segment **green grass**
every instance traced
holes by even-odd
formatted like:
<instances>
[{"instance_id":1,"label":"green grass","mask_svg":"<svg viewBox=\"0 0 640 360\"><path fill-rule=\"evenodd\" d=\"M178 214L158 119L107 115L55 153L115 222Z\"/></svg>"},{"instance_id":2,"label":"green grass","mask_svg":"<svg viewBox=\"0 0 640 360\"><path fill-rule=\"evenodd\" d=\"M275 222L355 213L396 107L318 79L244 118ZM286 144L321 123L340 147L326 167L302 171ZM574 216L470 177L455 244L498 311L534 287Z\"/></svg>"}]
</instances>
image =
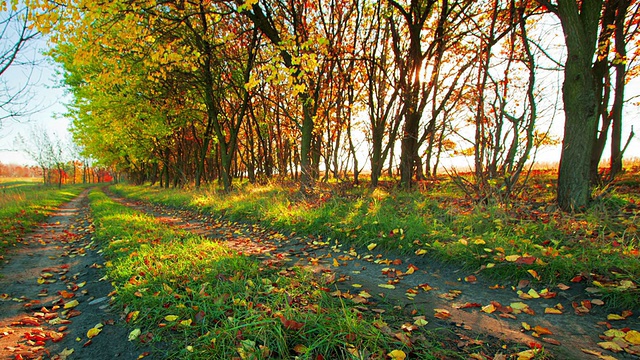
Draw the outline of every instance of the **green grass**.
<instances>
[{"instance_id":1,"label":"green grass","mask_svg":"<svg viewBox=\"0 0 640 360\"><path fill-rule=\"evenodd\" d=\"M257 222L286 233L312 234L359 248L375 242L380 250L422 254L459 265L469 271L479 270L491 277L504 282L529 279L544 286L568 282L576 276L582 274L587 281L586 286L598 286L613 307L639 308L637 281L640 277L639 236L638 227L640 212L634 204L640 204L637 176L621 180L622 186L614 189L584 213L572 214L560 212L553 203L555 185L549 176L543 174L533 179L520 198L509 206L471 203L448 181L433 183L426 192L406 192L396 189L370 189L364 186L345 189L329 186L317 189L316 197L300 197L296 187L273 184L262 186L242 185L230 194L207 191L164 190L152 187L119 185L111 188L116 192L125 196L197 211L235 221ZM634 281L635 288L624 287L624 280ZM528 270L537 272L539 279L533 277Z\"/></svg>"},{"instance_id":2,"label":"green grass","mask_svg":"<svg viewBox=\"0 0 640 360\"><path fill-rule=\"evenodd\" d=\"M131 326L141 330L140 337L167 349L166 358L197 359L228 359L239 357L244 359L287 358L316 359L320 355L327 359L356 359L358 354L384 358L391 350L405 348L400 342L379 330L381 321L356 309L351 301L330 296L325 278L303 269L279 263L263 262L253 257L239 255L218 242L170 227L153 218L114 202L96 189L89 194L95 227L95 241L100 245L107 260L106 274L115 287L115 303L123 309ZM436 342L413 352L422 358L437 358L446 352Z\"/></svg>"},{"instance_id":3,"label":"green grass","mask_svg":"<svg viewBox=\"0 0 640 360\"><path fill-rule=\"evenodd\" d=\"M36 182L10 179L1 179L0 184L0 255L4 255L8 248L15 246L25 233L44 220L58 206L74 198L84 189L80 186L66 186L61 189L45 186Z\"/></svg>"}]
</instances>

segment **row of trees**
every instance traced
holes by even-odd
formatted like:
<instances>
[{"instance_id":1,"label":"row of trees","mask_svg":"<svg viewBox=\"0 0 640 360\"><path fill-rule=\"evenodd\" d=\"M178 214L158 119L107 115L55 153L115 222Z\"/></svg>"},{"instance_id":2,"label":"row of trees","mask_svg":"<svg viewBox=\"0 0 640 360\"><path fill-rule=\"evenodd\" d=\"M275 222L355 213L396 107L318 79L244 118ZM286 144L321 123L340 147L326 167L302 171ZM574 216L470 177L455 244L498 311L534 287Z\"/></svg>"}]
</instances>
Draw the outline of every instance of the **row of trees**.
<instances>
[{"instance_id":1,"label":"row of trees","mask_svg":"<svg viewBox=\"0 0 640 360\"><path fill-rule=\"evenodd\" d=\"M639 7L635 0L536 0L393 0L379 1L357 0L123 0L101 3L79 0L30 0L38 28L49 33L55 46L50 55L64 67L65 81L75 98L69 109L75 138L95 159L124 171L139 181L160 181L163 186L218 180L229 190L234 177L247 176L251 182L274 176L295 176L305 188L322 176L342 177L349 171L358 182L363 152L368 157L372 185L376 187L384 168L399 168L400 183L408 188L416 180L436 174L443 153L464 154L473 157L474 177L467 187L480 198L511 191L538 147L550 142L546 131L558 108L565 108L565 134L559 174L558 201L565 210L588 204L591 185L598 181L597 167L606 141L611 137L612 173L620 172L623 149L621 126L626 83L636 75L635 53L626 54L630 43L637 52ZM564 73L563 87L553 83Z\"/></svg>"},{"instance_id":2,"label":"row of trees","mask_svg":"<svg viewBox=\"0 0 640 360\"><path fill-rule=\"evenodd\" d=\"M97 166L93 160L81 155L81 149L75 144L70 143L55 135L50 135L44 128L34 127L26 137L19 134L16 140L16 147L21 149L37 164L38 174L42 177L43 183L60 187L64 184L85 184L90 183L109 182L114 179L109 168Z\"/></svg>"},{"instance_id":3,"label":"row of trees","mask_svg":"<svg viewBox=\"0 0 640 360\"><path fill-rule=\"evenodd\" d=\"M92 183L109 182L113 180L111 173L107 169L93 168L80 161L71 161L66 163L62 164L62 169L54 168L43 168L40 166L30 166L15 164L5 164L0 161L0 177L7 178L39 178L43 179L45 184L49 185L76 184L85 184Z\"/></svg>"}]
</instances>

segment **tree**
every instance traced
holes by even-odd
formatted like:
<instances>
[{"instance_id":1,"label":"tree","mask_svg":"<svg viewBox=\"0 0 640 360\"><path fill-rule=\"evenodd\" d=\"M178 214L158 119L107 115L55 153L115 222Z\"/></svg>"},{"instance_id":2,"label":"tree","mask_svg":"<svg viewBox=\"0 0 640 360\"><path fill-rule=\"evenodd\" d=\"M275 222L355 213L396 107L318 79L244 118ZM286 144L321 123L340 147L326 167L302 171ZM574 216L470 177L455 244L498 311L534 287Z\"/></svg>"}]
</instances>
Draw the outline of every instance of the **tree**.
<instances>
[{"instance_id":1,"label":"tree","mask_svg":"<svg viewBox=\"0 0 640 360\"><path fill-rule=\"evenodd\" d=\"M18 4L18 0L14 0L9 2L3 1L0 6L0 130L7 119L15 119L31 112L28 103L30 95L29 91L30 77L16 89L14 83L10 83L6 78L9 69L18 66L33 67L34 61L24 57L23 52L28 44L33 40L38 37L39 33L31 27L29 20L30 14L30 8Z\"/></svg>"},{"instance_id":2,"label":"tree","mask_svg":"<svg viewBox=\"0 0 640 360\"><path fill-rule=\"evenodd\" d=\"M576 210L588 205L591 199L591 162L597 128L599 112L598 83L593 64L596 53L599 36L599 28L602 18L604 0L585 0L580 3L573 0L558 0L556 4L546 1L538 0L559 18L563 30L567 52L562 90L565 117L564 134L558 178L557 200L560 207L567 211Z\"/></svg>"}]
</instances>

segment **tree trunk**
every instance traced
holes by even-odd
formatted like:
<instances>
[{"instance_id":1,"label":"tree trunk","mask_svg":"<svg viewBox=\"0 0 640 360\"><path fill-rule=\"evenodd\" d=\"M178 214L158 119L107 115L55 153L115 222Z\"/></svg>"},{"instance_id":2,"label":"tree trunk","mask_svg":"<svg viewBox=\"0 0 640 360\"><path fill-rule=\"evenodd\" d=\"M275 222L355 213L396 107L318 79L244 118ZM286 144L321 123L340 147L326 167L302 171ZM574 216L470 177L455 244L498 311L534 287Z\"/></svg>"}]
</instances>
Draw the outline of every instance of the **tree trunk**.
<instances>
[{"instance_id":1,"label":"tree trunk","mask_svg":"<svg viewBox=\"0 0 640 360\"><path fill-rule=\"evenodd\" d=\"M565 79L562 88L565 117L564 136L558 178L557 200L561 210L570 211L587 206L590 200L590 164L597 123L596 83L592 71L592 61L595 54L599 21L602 4L602 0L584 0L580 9L574 0L559 0L557 12L562 24L567 48L567 57L564 74Z\"/></svg>"}]
</instances>

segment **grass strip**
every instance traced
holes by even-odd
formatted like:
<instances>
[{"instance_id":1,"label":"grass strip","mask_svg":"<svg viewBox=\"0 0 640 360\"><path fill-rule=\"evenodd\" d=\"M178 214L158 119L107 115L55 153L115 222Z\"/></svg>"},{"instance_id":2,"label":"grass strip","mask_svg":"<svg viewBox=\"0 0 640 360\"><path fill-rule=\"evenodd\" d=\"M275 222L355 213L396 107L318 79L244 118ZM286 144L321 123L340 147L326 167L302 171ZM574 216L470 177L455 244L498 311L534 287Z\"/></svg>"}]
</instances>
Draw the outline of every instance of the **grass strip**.
<instances>
[{"instance_id":1,"label":"grass strip","mask_svg":"<svg viewBox=\"0 0 640 360\"><path fill-rule=\"evenodd\" d=\"M376 243L376 251L394 251L432 257L464 267L468 271L479 271L499 281L514 283L524 278L542 286L567 283L579 276L603 293L612 307L639 308L638 293L640 233L636 228L640 212L635 204L640 203L640 193L633 190L639 181L631 174L629 178L583 213L570 214L559 211L554 206L553 179L545 175L533 178L519 200L508 207L498 204L475 204L468 200L449 181L435 182L427 192L407 192L396 189L370 189L364 186L345 189L334 187L319 188L315 197L300 197L296 187L279 184L259 185L239 185L236 191L229 194L215 192L172 189L168 190L145 186L119 185L111 188L120 195L181 208L186 208L235 221L258 222L282 232L295 232L299 235L318 235L360 248Z\"/></svg>"},{"instance_id":2,"label":"grass strip","mask_svg":"<svg viewBox=\"0 0 640 360\"><path fill-rule=\"evenodd\" d=\"M107 260L105 269L115 288L114 302L125 311L127 320L134 329L132 337L145 342L168 345L166 358L197 359L244 359L289 358L312 359L384 358L392 350L406 348L402 343L380 329L389 329L383 322L356 309L356 304L331 297L323 277L297 267L289 267L274 261L264 261L232 252L221 242L201 237L166 225L154 218L114 202L100 191L94 190L89 194L96 238ZM442 351L435 342L419 355L423 358L437 358L434 354Z\"/></svg>"}]
</instances>

